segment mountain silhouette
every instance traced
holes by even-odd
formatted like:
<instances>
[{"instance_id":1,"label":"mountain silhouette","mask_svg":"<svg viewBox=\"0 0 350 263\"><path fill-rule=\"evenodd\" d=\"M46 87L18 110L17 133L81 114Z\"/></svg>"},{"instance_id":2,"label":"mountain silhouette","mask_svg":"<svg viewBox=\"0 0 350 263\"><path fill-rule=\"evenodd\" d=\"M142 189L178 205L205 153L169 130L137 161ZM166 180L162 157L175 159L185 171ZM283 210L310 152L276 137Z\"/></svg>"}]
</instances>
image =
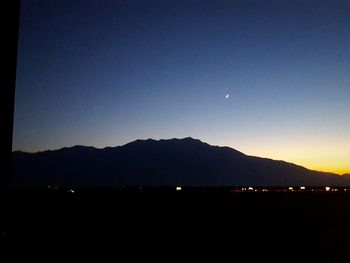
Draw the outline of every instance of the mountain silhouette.
<instances>
[{"instance_id":1,"label":"mountain silhouette","mask_svg":"<svg viewBox=\"0 0 350 263\"><path fill-rule=\"evenodd\" d=\"M118 185L135 186L173 186L177 185L188 186L248 186L313 186L336 185L342 186L350 184L350 177L334 174L309 170L301 166L286 162L250 156L228 147L212 146L199 140L188 137L183 139L153 140L154 139L137 140L121 146L100 149L84 146L77 146L34 153L13 152L13 185L20 186L40 187L50 185L73 186L114 186Z\"/></svg>"}]
</instances>

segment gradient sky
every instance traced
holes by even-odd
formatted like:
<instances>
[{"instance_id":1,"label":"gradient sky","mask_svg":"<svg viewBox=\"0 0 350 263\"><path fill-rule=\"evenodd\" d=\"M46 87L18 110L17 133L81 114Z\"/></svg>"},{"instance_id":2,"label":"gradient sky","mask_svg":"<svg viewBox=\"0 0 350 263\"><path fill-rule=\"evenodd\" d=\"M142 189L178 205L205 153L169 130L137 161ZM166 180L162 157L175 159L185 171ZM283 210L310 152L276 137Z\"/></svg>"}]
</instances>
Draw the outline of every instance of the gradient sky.
<instances>
[{"instance_id":1,"label":"gradient sky","mask_svg":"<svg viewBox=\"0 0 350 263\"><path fill-rule=\"evenodd\" d=\"M309 0L277 1L110 1L27 1L23 0L20 24L13 150L34 151L52 149L79 144L100 147L120 145L136 139L185 137L190 136L215 145L227 145L248 154L293 162L313 169L343 173L350 171L350 1L313 1Z\"/></svg>"}]
</instances>

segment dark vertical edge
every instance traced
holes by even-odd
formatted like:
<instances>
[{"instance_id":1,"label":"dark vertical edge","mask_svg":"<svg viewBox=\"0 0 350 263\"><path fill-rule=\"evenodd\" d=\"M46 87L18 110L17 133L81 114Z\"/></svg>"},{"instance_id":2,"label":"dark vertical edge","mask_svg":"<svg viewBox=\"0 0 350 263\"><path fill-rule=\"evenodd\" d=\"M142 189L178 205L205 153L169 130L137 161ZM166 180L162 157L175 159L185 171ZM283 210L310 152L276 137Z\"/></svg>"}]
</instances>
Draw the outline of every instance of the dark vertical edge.
<instances>
[{"instance_id":1,"label":"dark vertical edge","mask_svg":"<svg viewBox=\"0 0 350 263\"><path fill-rule=\"evenodd\" d=\"M14 109L15 93L16 79L17 57L19 29L20 5L20 0L8 0L1 4L2 18L2 24L4 29L2 35L2 52L1 56L2 70L3 74L0 79L0 127L0 149L1 153L0 164L0 182L1 192L4 192L9 187L11 176L11 157L12 147L13 129Z\"/></svg>"}]
</instances>

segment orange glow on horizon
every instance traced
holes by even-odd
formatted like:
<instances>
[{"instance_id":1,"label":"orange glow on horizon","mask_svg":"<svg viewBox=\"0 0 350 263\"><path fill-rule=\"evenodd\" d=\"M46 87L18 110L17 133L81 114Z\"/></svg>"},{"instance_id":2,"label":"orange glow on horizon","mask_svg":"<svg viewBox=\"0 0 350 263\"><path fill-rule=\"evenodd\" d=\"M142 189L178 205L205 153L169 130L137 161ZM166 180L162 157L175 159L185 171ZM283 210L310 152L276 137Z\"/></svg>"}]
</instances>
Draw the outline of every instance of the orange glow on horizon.
<instances>
[{"instance_id":1,"label":"orange glow on horizon","mask_svg":"<svg viewBox=\"0 0 350 263\"><path fill-rule=\"evenodd\" d=\"M299 138L298 140L294 139L282 141L275 140L277 141L266 140L262 141L252 139L248 142L232 143L231 142L229 147L236 149L248 155L277 160L281 160L299 165L311 170L333 173L341 175L346 174L350 174L350 158L349 143L339 138L333 140L327 140L323 138L322 140L314 138L314 141L310 138L304 140Z\"/></svg>"},{"instance_id":2,"label":"orange glow on horizon","mask_svg":"<svg viewBox=\"0 0 350 263\"><path fill-rule=\"evenodd\" d=\"M302 166L308 169L322 172L326 172L333 173L341 175L346 174L350 174L349 158L345 158L323 157L321 158L317 156L311 156L303 157L299 156L295 157L288 154L284 155L280 154L266 154L264 155L262 154L257 157L270 158L276 160L281 160L298 165Z\"/></svg>"}]
</instances>

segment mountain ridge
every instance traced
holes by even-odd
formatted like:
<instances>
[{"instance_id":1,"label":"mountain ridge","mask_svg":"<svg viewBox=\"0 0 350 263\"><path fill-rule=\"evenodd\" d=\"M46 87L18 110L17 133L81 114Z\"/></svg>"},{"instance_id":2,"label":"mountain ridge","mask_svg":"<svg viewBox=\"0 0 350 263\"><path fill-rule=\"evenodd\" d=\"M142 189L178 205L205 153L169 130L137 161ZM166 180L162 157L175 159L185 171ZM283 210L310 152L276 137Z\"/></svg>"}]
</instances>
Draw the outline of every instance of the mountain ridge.
<instances>
[{"instance_id":1,"label":"mountain ridge","mask_svg":"<svg viewBox=\"0 0 350 263\"><path fill-rule=\"evenodd\" d=\"M145 140L138 139L120 146L99 148L78 145L33 153L29 153L17 151L13 151L14 175L14 185L45 185L49 184L70 185L110 186L115 185L179 185L202 186L255 185L277 186L292 185L350 185L350 178L345 178L337 174L310 170L302 166L284 161L246 155L232 148L225 146L213 146L192 137L186 137L181 139L176 138L155 140L150 138Z\"/></svg>"}]
</instances>

